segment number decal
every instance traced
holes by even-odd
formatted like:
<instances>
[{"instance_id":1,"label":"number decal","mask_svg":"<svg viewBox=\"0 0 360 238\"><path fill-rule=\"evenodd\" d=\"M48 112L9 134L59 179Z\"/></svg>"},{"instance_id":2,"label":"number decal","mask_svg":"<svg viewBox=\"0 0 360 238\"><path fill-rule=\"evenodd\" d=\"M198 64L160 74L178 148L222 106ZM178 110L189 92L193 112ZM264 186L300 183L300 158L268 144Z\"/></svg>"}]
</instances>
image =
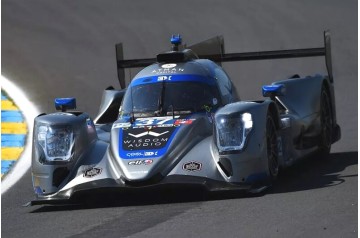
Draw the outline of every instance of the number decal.
<instances>
[{"instance_id":1,"label":"number decal","mask_svg":"<svg viewBox=\"0 0 360 238\"><path fill-rule=\"evenodd\" d=\"M158 125L162 125L167 123L165 122L170 122L171 125L172 123L173 117L153 117L151 118L140 118L136 120L136 126L145 126ZM180 116L175 116L175 118L178 118Z\"/></svg>"}]
</instances>

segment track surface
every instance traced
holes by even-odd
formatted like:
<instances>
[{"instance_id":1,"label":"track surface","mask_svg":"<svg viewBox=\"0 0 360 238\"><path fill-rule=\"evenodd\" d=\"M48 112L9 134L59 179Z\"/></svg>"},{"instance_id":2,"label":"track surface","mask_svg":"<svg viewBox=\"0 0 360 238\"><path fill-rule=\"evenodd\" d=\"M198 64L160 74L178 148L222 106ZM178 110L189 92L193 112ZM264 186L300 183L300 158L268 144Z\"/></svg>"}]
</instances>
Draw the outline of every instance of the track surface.
<instances>
[{"instance_id":1,"label":"track surface","mask_svg":"<svg viewBox=\"0 0 360 238\"><path fill-rule=\"evenodd\" d=\"M357 222L357 146L358 142L357 133L357 0L317 0L290 1L286 0L238 1L173 1L97 1L83 0L48 1L2 0L2 74L13 80L28 93L30 99L44 111L53 112L53 97L76 96L78 103L78 108L94 116L99 106L102 90L109 85L117 86L114 49L114 43L124 42L126 58L150 57L169 48L169 36L173 33L181 33L188 45L218 34L224 34L227 52L235 52L310 47L322 46L322 30L332 29L333 62L336 90L336 101L338 120L343 132L342 140L334 145L329 161L325 163L308 159L282 175L278 184L264 195L256 197L246 197L234 194L221 194L204 200L202 196L187 193L166 198L143 195L135 196L111 206L99 204L88 207L20 207L33 198L30 171L9 191L2 196L2 237L234 237L356 237L358 233ZM229 63L224 66L235 82L239 93L243 99L260 98L261 85L297 73L308 75L318 72L325 73L323 58L286 60L238 63Z\"/></svg>"}]
</instances>

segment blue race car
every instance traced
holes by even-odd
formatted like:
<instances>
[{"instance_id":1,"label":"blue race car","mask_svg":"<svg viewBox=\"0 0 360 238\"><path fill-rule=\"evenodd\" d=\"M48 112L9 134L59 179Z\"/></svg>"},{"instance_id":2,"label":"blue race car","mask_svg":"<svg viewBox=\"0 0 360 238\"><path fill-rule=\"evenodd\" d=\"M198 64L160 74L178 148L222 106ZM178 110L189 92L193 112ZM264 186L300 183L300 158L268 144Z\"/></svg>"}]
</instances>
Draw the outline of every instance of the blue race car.
<instances>
[{"instance_id":1,"label":"blue race car","mask_svg":"<svg viewBox=\"0 0 360 238\"><path fill-rule=\"evenodd\" d=\"M172 51L159 54L156 58L128 60L123 59L122 43L116 46L118 73L121 90L108 88L104 92L98 116L93 120L86 113L75 111L76 103L74 98L59 98L54 101L59 112L39 115L35 120L32 165L32 178L36 199L31 204L48 204L73 201L83 193L94 193L106 190L121 191L148 189L171 186L199 186L212 191L233 189L255 192L262 191L276 179L280 169L291 165L300 158L316 152L318 156L325 157L329 154L332 143L340 139L340 128L337 124L330 50L330 32L324 32L325 46L320 48L225 54L223 38L219 36L189 47L182 46L180 35L171 37ZM264 99L256 101L239 100L231 79L221 66L221 62L302 57L325 56L328 74L303 77L297 75L262 87ZM145 67L130 82L126 82L124 70L133 67Z\"/></svg>"}]
</instances>

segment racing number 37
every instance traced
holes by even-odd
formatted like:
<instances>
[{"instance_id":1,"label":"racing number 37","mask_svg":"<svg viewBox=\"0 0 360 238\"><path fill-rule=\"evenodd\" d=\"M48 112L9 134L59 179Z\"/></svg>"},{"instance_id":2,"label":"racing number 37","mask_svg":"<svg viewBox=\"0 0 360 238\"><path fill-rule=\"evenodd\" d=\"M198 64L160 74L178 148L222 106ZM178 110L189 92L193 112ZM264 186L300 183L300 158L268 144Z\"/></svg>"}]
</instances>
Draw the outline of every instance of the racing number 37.
<instances>
[{"instance_id":1,"label":"racing number 37","mask_svg":"<svg viewBox=\"0 0 360 238\"><path fill-rule=\"evenodd\" d=\"M145 126L156 125L160 125L165 124L165 123L170 121L173 120L173 117L154 117L152 118L140 118L136 120L136 125L139 126Z\"/></svg>"}]
</instances>

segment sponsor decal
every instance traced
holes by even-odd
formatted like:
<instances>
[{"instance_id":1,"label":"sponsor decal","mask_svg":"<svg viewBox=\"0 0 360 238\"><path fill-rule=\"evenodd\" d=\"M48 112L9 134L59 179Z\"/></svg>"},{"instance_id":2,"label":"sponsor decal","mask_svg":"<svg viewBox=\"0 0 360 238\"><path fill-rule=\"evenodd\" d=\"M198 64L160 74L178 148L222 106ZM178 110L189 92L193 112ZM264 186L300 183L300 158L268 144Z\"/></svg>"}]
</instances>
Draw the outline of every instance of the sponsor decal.
<instances>
[{"instance_id":1,"label":"sponsor decal","mask_svg":"<svg viewBox=\"0 0 360 238\"><path fill-rule=\"evenodd\" d=\"M149 157L158 156L158 151L138 151L134 152L130 152L126 153L126 156L129 157Z\"/></svg>"},{"instance_id":2,"label":"sponsor decal","mask_svg":"<svg viewBox=\"0 0 360 238\"><path fill-rule=\"evenodd\" d=\"M136 160L128 162L128 165L149 165L153 163L153 160L151 159L148 159L144 160Z\"/></svg>"},{"instance_id":3,"label":"sponsor decal","mask_svg":"<svg viewBox=\"0 0 360 238\"><path fill-rule=\"evenodd\" d=\"M173 74L177 73L184 72L184 69L182 68L158 68L160 69L155 69L151 72L154 74Z\"/></svg>"},{"instance_id":4,"label":"sponsor decal","mask_svg":"<svg viewBox=\"0 0 360 238\"><path fill-rule=\"evenodd\" d=\"M173 76L158 76L157 82L158 81L163 81L168 80L166 81L171 81L171 77Z\"/></svg>"},{"instance_id":5,"label":"sponsor decal","mask_svg":"<svg viewBox=\"0 0 360 238\"><path fill-rule=\"evenodd\" d=\"M114 123L112 127L113 128L126 128L131 127L131 123L127 122L125 123Z\"/></svg>"},{"instance_id":6,"label":"sponsor decal","mask_svg":"<svg viewBox=\"0 0 360 238\"><path fill-rule=\"evenodd\" d=\"M170 127L182 125L188 125L192 123L195 119L180 119L180 115L177 115L173 117L172 116L160 117L139 118L137 118L133 125L129 122L115 123L113 124L112 128L119 128L126 129L131 127L134 128L144 128L149 131L157 127ZM153 136L157 136L156 134L152 134Z\"/></svg>"},{"instance_id":7,"label":"sponsor decal","mask_svg":"<svg viewBox=\"0 0 360 238\"><path fill-rule=\"evenodd\" d=\"M125 139L123 142L123 146L126 150L130 150L138 148L139 149L150 148L148 149L158 148L162 148L167 143L169 138L167 137L158 139L160 138L148 139L150 138L143 139L139 139L131 140Z\"/></svg>"},{"instance_id":8,"label":"sponsor decal","mask_svg":"<svg viewBox=\"0 0 360 238\"><path fill-rule=\"evenodd\" d=\"M126 160L137 159L155 158L163 156L166 153L171 142L175 136L178 129L183 125L189 125L196 119L186 119L177 114L176 116L137 118L133 124L126 128L122 128L119 132L119 157Z\"/></svg>"},{"instance_id":9,"label":"sponsor decal","mask_svg":"<svg viewBox=\"0 0 360 238\"><path fill-rule=\"evenodd\" d=\"M101 168L94 167L90 168L84 171L83 177L90 178L91 178L100 174L101 174L102 170L102 168Z\"/></svg>"},{"instance_id":10,"label":"sponsor decal","mask_svg":"<svg viewBox=\"0 0 360 238\"><path fill-rule=\"evenodd\" d=\"M189 161L191 162L184 163L182 167L182 169L188 171L192 172L196 171L200 171L202 167L202 163L194 161Z\"/></svg>"},{"instance_id":11,"label":"sponsor decal","mask_svg":"<svg viewBox=\"0 0 360 238\"><path fill-rule=\"evenodd\" d=\"M162 133L158 133L151 131L147 131L136 135L131 133L129 133L127 134L133 137L138 138L148 135L150 135L156 137L162 136L163 135L169 132L170 131L166 131Z\"/></svg>"},{"instance_id":12,"label":"sponsor decal","mask_svg":"<svg viewBox=\"0 0 360 238\"><path fill-rule=\"evenodd\" d=\"M174 123L174 125L188 125L192 124L193 121L195 121L195 119L177 119Z\"/></svg>"},{"instance_id":13,"label":"sponsor decal","mask_svg":"<svg viewBox=\"0 0 360 238\"><path fill-rule=\"evenodd\" d=\"M151 72L152 75L147 77L138 78L134 79L131 83L131 86L135 86L143 84L152 83L156 83L163 80L165 78L158 78L164 76L166 76L168 80L171 75L171 82L200 82L211 85L216 85L216 83L215 79L211 78L211 79L206 76L197 75L191 74L186 74L186 73L185 69L180 67L168 68L163 68L159 67L161 68L153 69Z\"/></svg>"},{"instance_id":14,"label":"sponsor decal","mask_svg":"<svg viewBox=\"0 0 360 238\"><path fill-rule=\"evenodd\" d=\"M144 156L157 156L158 152L159 151L153 151L155 152L151 151L147 151L149 152L144 152Z\"/></svg>"},{"instance_id":15,"label":"sponsor decal","mask_svg":"<svg viewBox=\"0 0 360 238\"><path fill-rule=\"evenodd\" d=\"M174 127L157 127L155 131L144 131L144 128L132 128L128 130L122 130L122 148L129 151L136 150L140 150L149 151L156 150L162 148L166 145L174 131Z\"/></svg>"},{"instance_id":16,"label":"sponsor decal","mask_svg":"<svg viewBox=\"0 0 360 238\"><path fill-rule=\"evenodd\" d=\"M165 69L168 69L176 67L176 64L163 64L161 67Z\"/></svg>"},{"instance_id":17,"label":"sponsor decal","mask_svg":"<svg viewBox=\"0 0 360 238\"><path fill-rule=\"evenodd\" d=\"M144 156L157 156L158 152L159 151L152 152L154 151L150 151L148 152L144 152Z\"/></svg>"},{"instance_id":18,"label":"sponsor decal","mask_svg":"<svg viewBox=\"0 0 360 238\"><path fill-rule=\"evenodd\" d=\"M176 127L182 125L188 125L192 123L195 119L179 119L180 117L181 116L177 115L173 117L172 116L160 117L138 118L136 120L132 125L130 122L122 122L114 123L112 127L112 129L120 128L124 130L126 129L133 128L144 128L148 131L150 131L158 127ZM150 134L156 137L158 135L154 133Z\"/></svg>"},{"instance_id":19,"label":"sponsor decal","mask_svg":"<svg viewBox=\"0 0 360 238\"><path fill-rule=\"evenodd\" d=\"M146 130L152 130L153 128L160 127L164 128L167 127L177 127L181 125L169 124L161 124L163 125L152 126L152 127L151 129L147 129L150 127L146 126L135 126L132 128L144 128ZM128 128L122 128L124 130Z\"/></svg>"}]
</instances>

